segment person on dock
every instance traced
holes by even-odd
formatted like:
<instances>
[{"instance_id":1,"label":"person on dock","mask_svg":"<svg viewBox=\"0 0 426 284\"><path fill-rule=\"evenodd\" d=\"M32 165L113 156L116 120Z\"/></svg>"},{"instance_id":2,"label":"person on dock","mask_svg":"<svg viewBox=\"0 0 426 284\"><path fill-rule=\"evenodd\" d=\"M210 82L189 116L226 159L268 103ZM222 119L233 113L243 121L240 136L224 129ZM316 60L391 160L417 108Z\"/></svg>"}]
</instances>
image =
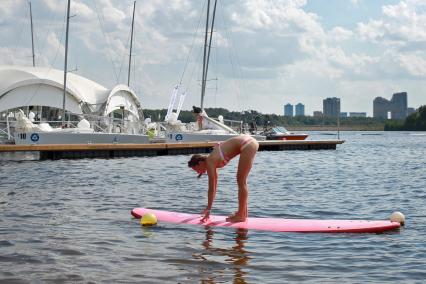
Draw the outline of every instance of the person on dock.
<instances>
[{"instance_id":1,"label":"person on dock","mask_svg":"<svg viewBox=\"0 0 426 284\"><path fill-rule=\"evenodd\" d=\"M215 196L217 191L218 169L223 167L229 163L229 161L238 155L240 155L237 174L238 194L238 211L234 214L225 219L230 222L244 222L248 216L248 193L247 178L252 167L256 153L259 147L259 143L252 137L247 135L240 135L216 144L213 150L209 155L199 154L194 154L188 162L188 166L198 173L198 177L205 173L208 175L208 200L207 207L202 211L203 216L202 221L208 220Z\"/></svg>"},{"instance_id":2,"label":"person on dock","mask_svg":"<svg viewBox=\"0 0 426 284\"><path fill-rule=\"evenodd\" d=\"M194 106L193 107L193 113L196 119L197 125L198 126L198 130L202 130L203 128L203 116L202 109L198 107Z\"/></svg>"}]
</instances>

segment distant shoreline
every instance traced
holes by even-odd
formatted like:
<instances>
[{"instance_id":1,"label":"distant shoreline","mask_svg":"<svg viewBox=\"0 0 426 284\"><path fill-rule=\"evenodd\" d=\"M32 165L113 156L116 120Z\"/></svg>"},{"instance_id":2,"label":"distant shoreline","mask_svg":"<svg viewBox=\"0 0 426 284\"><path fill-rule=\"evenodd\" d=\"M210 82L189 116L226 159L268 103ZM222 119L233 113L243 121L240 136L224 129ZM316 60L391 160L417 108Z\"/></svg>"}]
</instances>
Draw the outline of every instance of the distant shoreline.
<instances>
[{"instance_id":1,"label":"distant shoreline","mask_svg":"<svg viewBox=\"0 0 426 284\"><path fill-rule=\"evenodd\" d=\"M298 126L285 126L287 130L292 131L336 131L338 130L337 126L325 125L302 125ZM368 126L364 125L360 125L348 126L344 125L339 127L340 132L341 131L384 131L384 125L374 125Z\"/></svg>"}]
</instances>

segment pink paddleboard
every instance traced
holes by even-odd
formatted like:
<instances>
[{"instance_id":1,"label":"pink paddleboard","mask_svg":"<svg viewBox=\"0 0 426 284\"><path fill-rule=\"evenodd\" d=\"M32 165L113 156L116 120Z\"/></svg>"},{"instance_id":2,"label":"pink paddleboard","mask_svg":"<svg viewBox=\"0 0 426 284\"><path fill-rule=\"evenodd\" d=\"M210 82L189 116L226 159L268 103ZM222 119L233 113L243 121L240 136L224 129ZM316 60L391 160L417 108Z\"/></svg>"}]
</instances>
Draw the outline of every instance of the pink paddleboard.
<instances>
[{"instance_id":1,"label":"pink paddleboard","mask_svg":"<svg viewBox=\"0 0 426 284\"><path fill-rule=\"evenodd\" d=\"M299 219L269 218L261 218L249 217L245 222L231 223L226 221L226 216L211 215L209 220L205 222L201 222L202 215L198 214L191 214L143 208L135 208L130 212L135 218L139 218L148 213L154 213L159 223L163 222L181 224L228 227L246 229L280 232L323 233L373 233L386 231L396 229L400 227L400 223L383 220L379 221L353 220L321 220Z\"/></svg>"}]
</instances>

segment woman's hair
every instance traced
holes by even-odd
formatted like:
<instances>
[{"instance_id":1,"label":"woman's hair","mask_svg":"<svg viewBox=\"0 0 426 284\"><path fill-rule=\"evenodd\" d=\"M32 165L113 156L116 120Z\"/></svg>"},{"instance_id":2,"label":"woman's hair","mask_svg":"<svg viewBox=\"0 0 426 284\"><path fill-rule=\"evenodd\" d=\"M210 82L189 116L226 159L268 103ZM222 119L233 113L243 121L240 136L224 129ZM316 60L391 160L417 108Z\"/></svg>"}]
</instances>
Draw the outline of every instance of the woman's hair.
<instances>
[{"instance_id":1,"label":"woman's hair","mask_svg":"<svg viewBox=\"0 0 426 284\"><path fill-rule=\"evenodd\" d=\"M188 162L188 167L193 167L198 165L200 161L205 161L207 157L207 155L199 154L194 154Z\"/></svg>"}]
</instances>

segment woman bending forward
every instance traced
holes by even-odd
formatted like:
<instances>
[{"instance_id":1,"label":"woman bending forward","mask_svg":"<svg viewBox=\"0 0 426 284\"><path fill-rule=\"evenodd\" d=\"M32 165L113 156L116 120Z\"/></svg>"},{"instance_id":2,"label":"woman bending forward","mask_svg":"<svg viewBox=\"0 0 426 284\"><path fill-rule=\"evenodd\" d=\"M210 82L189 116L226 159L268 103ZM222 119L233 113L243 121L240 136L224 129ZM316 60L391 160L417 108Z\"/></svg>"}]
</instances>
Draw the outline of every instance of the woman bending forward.
<instances>
[{"instance_id":1,"label":"woman bending forward","mask_svg":"<svg viewBox=\"0 0 426 284\"><path fill-rule=\"evenodd\" d=\"M238 155L240 155L237 174L238 194L238 211L234 214L225 219L230 222L244 222L248 216L248 193L247 178L252 167L255 156L259 147L258 143L253 137L246 135L240 135L216 144L212 152L208 155L197 154L193 155L187 165L199 174L198 177L207 172L208 178L208 201L207 206L202 213L204 216L202 221L206 221L209 217L217 189L218 169L223 167L229 163L229 161Z\"/></svg>"}]
</instances>

